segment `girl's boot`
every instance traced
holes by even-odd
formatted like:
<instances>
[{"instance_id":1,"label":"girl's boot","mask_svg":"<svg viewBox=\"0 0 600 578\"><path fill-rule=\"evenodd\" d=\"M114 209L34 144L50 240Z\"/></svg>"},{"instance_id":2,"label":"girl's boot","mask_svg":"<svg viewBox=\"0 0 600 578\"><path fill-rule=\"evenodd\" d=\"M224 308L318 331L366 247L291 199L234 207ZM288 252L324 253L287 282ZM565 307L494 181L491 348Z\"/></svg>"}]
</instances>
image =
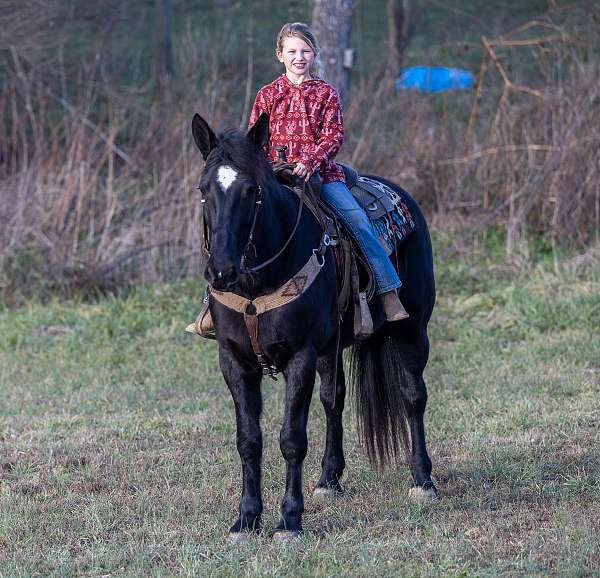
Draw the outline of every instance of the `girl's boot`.
<instances>
[{"instance_id":1,"label":"girl's boot","mask_svg":"<svg viewBox=\"0 0 600 578\"><path fill-rule=\"evenodd\" d=\"M400 301L396 289L382 294L379 296L382 302L387 321L397 321L408 318L410 316Z\"/></svg>"},{"instance_id":2,"label":"girl's boot","mask_svg":"<svg viewBox=\"0 0 600 578\"><path fill-rule=\"evenodd\" d=\"M186 327L185 331L189 333L195 334L208 339L216 339L212 318L209 309L208 293L205 293L203 301L203 306L195 322L190 324Z\"/></svg>"}]
</instances>

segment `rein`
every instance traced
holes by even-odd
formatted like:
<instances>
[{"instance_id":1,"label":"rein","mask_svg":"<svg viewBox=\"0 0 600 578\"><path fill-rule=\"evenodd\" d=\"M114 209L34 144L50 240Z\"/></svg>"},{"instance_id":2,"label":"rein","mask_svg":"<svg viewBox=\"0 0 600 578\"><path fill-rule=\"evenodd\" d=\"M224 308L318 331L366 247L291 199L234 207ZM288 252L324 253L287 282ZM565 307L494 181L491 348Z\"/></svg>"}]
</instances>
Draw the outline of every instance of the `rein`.
<instances>
[{"instance_id":1,"label":"rein","mask_svg":"<svg viewBox=\"0 0 600 578\"><path fill-rule=\"evenodd\" d=\"M301 220L304 203L306 187L306 182L304 182L302 188L296 221L292 230L286 241L278 252L266 261L253 267L246 267L247 255L251 246L256 254L256 251L253 240L258 217L262 203L262 186L258 184L258 189L254 207L254 214L248 240L243 250L240 265L240 272L245 274L258 272L271 264L281 256L290 244L297 230ZM204 206L206 200L203 196L200 201L202 208L203 246L203 253L206 257L210 257L210 234L204 212Z\"/></svg>"},{"instance_id":2,"label":"rein","mask_svg":"<svg viewBox=\"0 0 600 578\"><path fill-rule=\"evenodd\" d=\"M250 246L254 247L253 238L258 215L262 201L262 188L259 184L252 225L247 243L242 254L241 263L241 273L254 273L259 271L271 264L282 255L289 245L293 238L298 228L301 218L303 210L306 185L304 181L302 189L299 206L295 224L288 238L279 251L273 256L266 261L260 264L249 268L245 266L246 260L246 254Z\"/></svg>"}]
</instances>

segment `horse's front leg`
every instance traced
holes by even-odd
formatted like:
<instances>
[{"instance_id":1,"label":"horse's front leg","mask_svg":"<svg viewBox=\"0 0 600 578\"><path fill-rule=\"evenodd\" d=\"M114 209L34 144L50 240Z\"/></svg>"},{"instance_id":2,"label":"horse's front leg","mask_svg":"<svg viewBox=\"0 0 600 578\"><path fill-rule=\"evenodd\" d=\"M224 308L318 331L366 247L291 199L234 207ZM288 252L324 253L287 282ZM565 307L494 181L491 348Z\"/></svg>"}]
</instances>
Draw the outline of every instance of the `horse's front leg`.
<instances>
[{"instance_id":1,"label":"horse's front leg","mask_svg":"<svg viewBox=\"0 0 600 578\"><path fill-rule=\"evenodd\" d=\"M313 493L315 498L324 499L338 497L344 492L340 482L345 465L343 446L343 429L342 420L346 390L341 351L336 351L319 358L317 367L321 380L320 398L324 408L327 422L325 450L321 463L322 467L321 477Z\"/></svg>"},{"instance_id":2,"label":"horse's front leg","mask_svg":"<svg viewBox=\"0 0 600 578\"><path fill-rule=\"evenodd\" d=\"M306 431L309 409L316 373L317 354L314 348L308 347L294 354L290 360L284 372L286 383L286 390L285 411L282 428L280 434L280 448L286 463L286 489L281 508L281 519L275 531L275 539L285 539L297 537L302 533L301 517L304 510L304 503L302 485L302 469L307 450L308 443Z\"/></svg>"},{"instance_id":3,"label":"horse's front leg","mask_svg":"<svg viewBox=\"0 0 600 578\"><path fill-rule=\"evenodd\" d=\"M237 430L237 448L242 462L243 486L239 509L239 517L230 529L229 539L235 541L246 536L248 532L259 530L260 518L263 508L261 489L262 434L260 426L260 418L262 407L262 400L260 386L262 376L259 371L253 373L243 369L230 352L221 347L220 352L220 364L223 375L232 395L235 407Z\"/></svg>"}]
</instances>

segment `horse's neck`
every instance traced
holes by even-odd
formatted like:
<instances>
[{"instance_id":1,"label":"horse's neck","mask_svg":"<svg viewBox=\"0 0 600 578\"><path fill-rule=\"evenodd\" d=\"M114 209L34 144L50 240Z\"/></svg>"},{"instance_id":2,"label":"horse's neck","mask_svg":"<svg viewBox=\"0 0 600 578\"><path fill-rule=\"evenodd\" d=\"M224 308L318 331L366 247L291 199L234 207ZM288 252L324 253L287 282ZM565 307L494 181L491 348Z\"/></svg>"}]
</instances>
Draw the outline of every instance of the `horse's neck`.
<instances>
[{"instance_id":1,"label":"horse's neck","mask_svg":"<svg viewBox=\"0 0 600 578\"><path fill-rule=\"evenodd\" d=\"M256 258L250 250L249 267L259 265L270 259L279 252L288 240L294 228L298 214L298 197L291 191L276 182L264 191L253 242L256 249ZM250 298L273 291L290 279L304 264L319 241L320 231L318 225L308 210L304 207L301 221L294 235L285 251L275 259L273 263L256 273L242 276L240 289Z\"/></svg>"}]
</instances>

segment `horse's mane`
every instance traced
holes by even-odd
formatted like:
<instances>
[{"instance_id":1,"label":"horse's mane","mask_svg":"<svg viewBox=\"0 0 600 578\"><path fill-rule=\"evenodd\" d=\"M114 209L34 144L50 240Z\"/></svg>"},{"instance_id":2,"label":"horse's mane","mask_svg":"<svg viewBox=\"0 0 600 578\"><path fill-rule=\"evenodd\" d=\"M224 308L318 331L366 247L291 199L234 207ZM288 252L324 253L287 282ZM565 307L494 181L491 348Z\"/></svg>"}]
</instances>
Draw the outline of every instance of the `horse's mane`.
<instances>
[{"instance_id":1,"label":"horse's mane","mask_svg":"<svg viewBox=\"0 0 600 578\"><path fill-rule=\"evenodd\" d=\"M273 172L265 154L262 153L247 137L245 133L235 129L228 129L219 135L217 148L211 153L207 162L209 166L222 164L226 162L231 164L241 172L255 177L258 183L264 183L273 178Z\"/></svg>"}]
</instances>

